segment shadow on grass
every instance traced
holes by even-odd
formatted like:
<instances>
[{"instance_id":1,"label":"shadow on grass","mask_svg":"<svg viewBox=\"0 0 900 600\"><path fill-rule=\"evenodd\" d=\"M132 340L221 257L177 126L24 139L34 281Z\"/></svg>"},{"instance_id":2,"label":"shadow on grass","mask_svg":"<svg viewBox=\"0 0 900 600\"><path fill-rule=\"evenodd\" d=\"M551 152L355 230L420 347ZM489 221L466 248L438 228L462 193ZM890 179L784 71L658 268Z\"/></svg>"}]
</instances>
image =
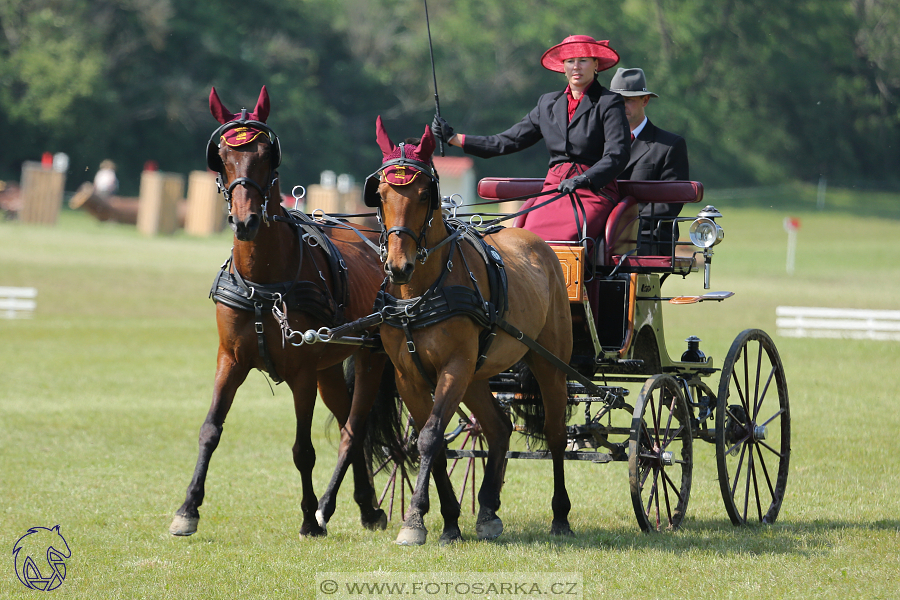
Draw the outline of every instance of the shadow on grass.
<instances>
[{"instance_id":1,"label":"shadow on grass","mask_svg":"<svg viewBox=\"0 0 900 600\"><path fill-rule=\"evenodd\" d=\"M885 532L896 533L900 528L900 520L881 520L868 523L837 520L819 520L808 522L788 522L771 525L752 524L735 528L730 522L719 520L690 519L679 531L672 533L643 533L635 527L603 528L588 528L577 531L574 536L558 537L546 533L533 531L506 531L495 543L505 546L526 545L548 545L562 549L581 550L608 550L651 551L672 553L697 552L725 555L747 554L756 555L795 555L807 557L830 555L833 551L835 534L840 532L863 533Z\"/></svg>"}]
</instances>

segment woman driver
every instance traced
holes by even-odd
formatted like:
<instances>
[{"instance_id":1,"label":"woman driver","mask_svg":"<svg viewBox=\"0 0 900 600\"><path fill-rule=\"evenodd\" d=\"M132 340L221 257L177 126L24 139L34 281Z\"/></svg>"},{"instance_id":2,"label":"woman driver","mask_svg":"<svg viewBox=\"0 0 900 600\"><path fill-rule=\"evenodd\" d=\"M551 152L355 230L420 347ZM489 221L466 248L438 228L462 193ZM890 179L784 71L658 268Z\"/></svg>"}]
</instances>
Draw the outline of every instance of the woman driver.
<instances>
[{"instance_id":1,"label":"woman driver","mask_svg":"<svg viewBox=\"0 0 900 600\"><path fill-rule=\"evenodd\" d=\"M461 147L466 153L485 158L513 153L528 148L543 138L550 155L549 168L543 187L544 191L571 193L576 190L581 204L564 197L517 218L516 225L532 231L547 241L581 241L584 235L582 227L586 216L586 236L592 240L601 235L610 212L619 199L616 177L627 165L630 155L630 132L622 97L603 87L596 79L597 73L615 66L620 57L605 41L597 41L587 35L573 35L543 53L541 64L547 69L565 74L568 84L565 90L541 95L535 108L518 123L504 132L490 136L456 134L445 120L436 115L432 127L434 134L448 144ZM522 209L544 202L552 196L546 195L528 201Z\"/></svg>"}]
</instances>

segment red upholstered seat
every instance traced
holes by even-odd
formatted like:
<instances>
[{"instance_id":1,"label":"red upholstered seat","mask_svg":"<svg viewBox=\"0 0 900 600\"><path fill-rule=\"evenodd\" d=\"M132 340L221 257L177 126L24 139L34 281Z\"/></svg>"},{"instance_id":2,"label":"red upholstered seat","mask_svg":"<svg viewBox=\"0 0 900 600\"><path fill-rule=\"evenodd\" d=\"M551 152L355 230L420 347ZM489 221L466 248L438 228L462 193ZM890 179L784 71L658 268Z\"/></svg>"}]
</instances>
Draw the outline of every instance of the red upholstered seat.
<instances>
[{"instance_id":1,"label":"red upholstered seat","mask_svg":"<svg viewBox=\"0 0 900 600\"><path fill-rule=\"evenodd\" d=\"M621 197L633 196L637 203L678 203L701 202L703 195L703 183L691 181L642 181L620 180L618 184ZM478 182L477 193L482 199L502 201L539 193L543 185L543 178L483 178Z\"/></svg>"},{"instance_id":2,"label":"red upholstered seat","mask_svg":"<svg viewBox=\"0 0 900 600\"><path fill-rule=\"evenodd\" d=\"M544 180L540 178L484 178L479 181L477 188L477 194L482 198L486 200L493 200L502 201L523 196L532 195L541 192Z\"/></svg>"},{"instance_id":3,"label":"red upholstered seat","mask_svg":"<svg viewBox=\"0 0 900 600\"><path fill-rule=\"evenodd\" d=\"M613 210L607 221L604 240L599 240L593 259L597 266L611 267L619 263L623 255L636 248L639 226L638 203L699 203L703 196L703 183L692 181L642 181L618 180L621 200ZM483 178L478 182L477 193L482 199L501 201L537 194L542 190L543 178ZM691 258L676 257L674 263L671 256L632 256L625 256L619 272L660 272L667 271L686 272L695 267Z\"/></svg>"}]
</instances>

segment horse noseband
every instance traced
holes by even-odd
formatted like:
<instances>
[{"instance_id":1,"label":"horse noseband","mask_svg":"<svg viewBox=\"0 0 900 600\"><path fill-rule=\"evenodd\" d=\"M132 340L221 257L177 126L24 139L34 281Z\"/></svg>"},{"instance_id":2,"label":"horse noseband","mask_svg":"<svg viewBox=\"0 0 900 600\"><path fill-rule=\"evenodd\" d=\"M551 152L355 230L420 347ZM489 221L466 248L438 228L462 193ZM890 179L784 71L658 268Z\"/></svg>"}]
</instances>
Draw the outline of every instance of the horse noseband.
<instances>
[{"instance_id":1,"label":"horse noseband","mask_svg":"<svg viewBox=\"0 0 900 600\"><path fill-rule=\"evenodd\" d=\"M223 181L223 175L220 171L217 178L217 184L219 192L223 193L229 215L232 209L232 194L234 189L239 185L256 189L260 194L264 201L262 209L262 217L267 226L269 224L268 213L268 203L270 199L270 193L271 189L278 180L277 174L273 174L271 181L264 188L258 184L255 180L247 177L239 177L232 181L226 188Z\"/></svg>"}]
</instances>

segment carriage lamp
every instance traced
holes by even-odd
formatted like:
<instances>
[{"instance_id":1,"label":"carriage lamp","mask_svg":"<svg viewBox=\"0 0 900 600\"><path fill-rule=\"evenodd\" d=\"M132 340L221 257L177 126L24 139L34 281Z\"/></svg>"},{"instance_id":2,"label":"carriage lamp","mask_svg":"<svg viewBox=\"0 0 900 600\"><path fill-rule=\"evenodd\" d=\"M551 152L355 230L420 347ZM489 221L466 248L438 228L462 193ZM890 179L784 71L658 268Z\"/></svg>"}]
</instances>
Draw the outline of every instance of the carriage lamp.
<instances>
[{"instance_id":1,"label":"carriage lamp","mask_svg":"<svg viewBox=\"0 0 900 600\"><path fill-rule=\"evenodd\" d=\"M689 232L691 242L696 246L702 248L709 248L721 242L724 237L724 230L711 218L703 216L698 216L698 218L692 222Z\"/></svg>"},{"instance_id":2,"label":"carriage lamp","mask_svg":"<svg viewBox=\"0 0 900 600\"><path fill-rule=\"evenodd\" d=\"M722 215L713 205L707 205L698 215L697 219L690 226L689 235L691 242L696 246L703 249L704 263L704 289L709 289L710 267L713 252L711 248L724 239L724 231L714 220Z\"/></svg>"}]
</instances>

